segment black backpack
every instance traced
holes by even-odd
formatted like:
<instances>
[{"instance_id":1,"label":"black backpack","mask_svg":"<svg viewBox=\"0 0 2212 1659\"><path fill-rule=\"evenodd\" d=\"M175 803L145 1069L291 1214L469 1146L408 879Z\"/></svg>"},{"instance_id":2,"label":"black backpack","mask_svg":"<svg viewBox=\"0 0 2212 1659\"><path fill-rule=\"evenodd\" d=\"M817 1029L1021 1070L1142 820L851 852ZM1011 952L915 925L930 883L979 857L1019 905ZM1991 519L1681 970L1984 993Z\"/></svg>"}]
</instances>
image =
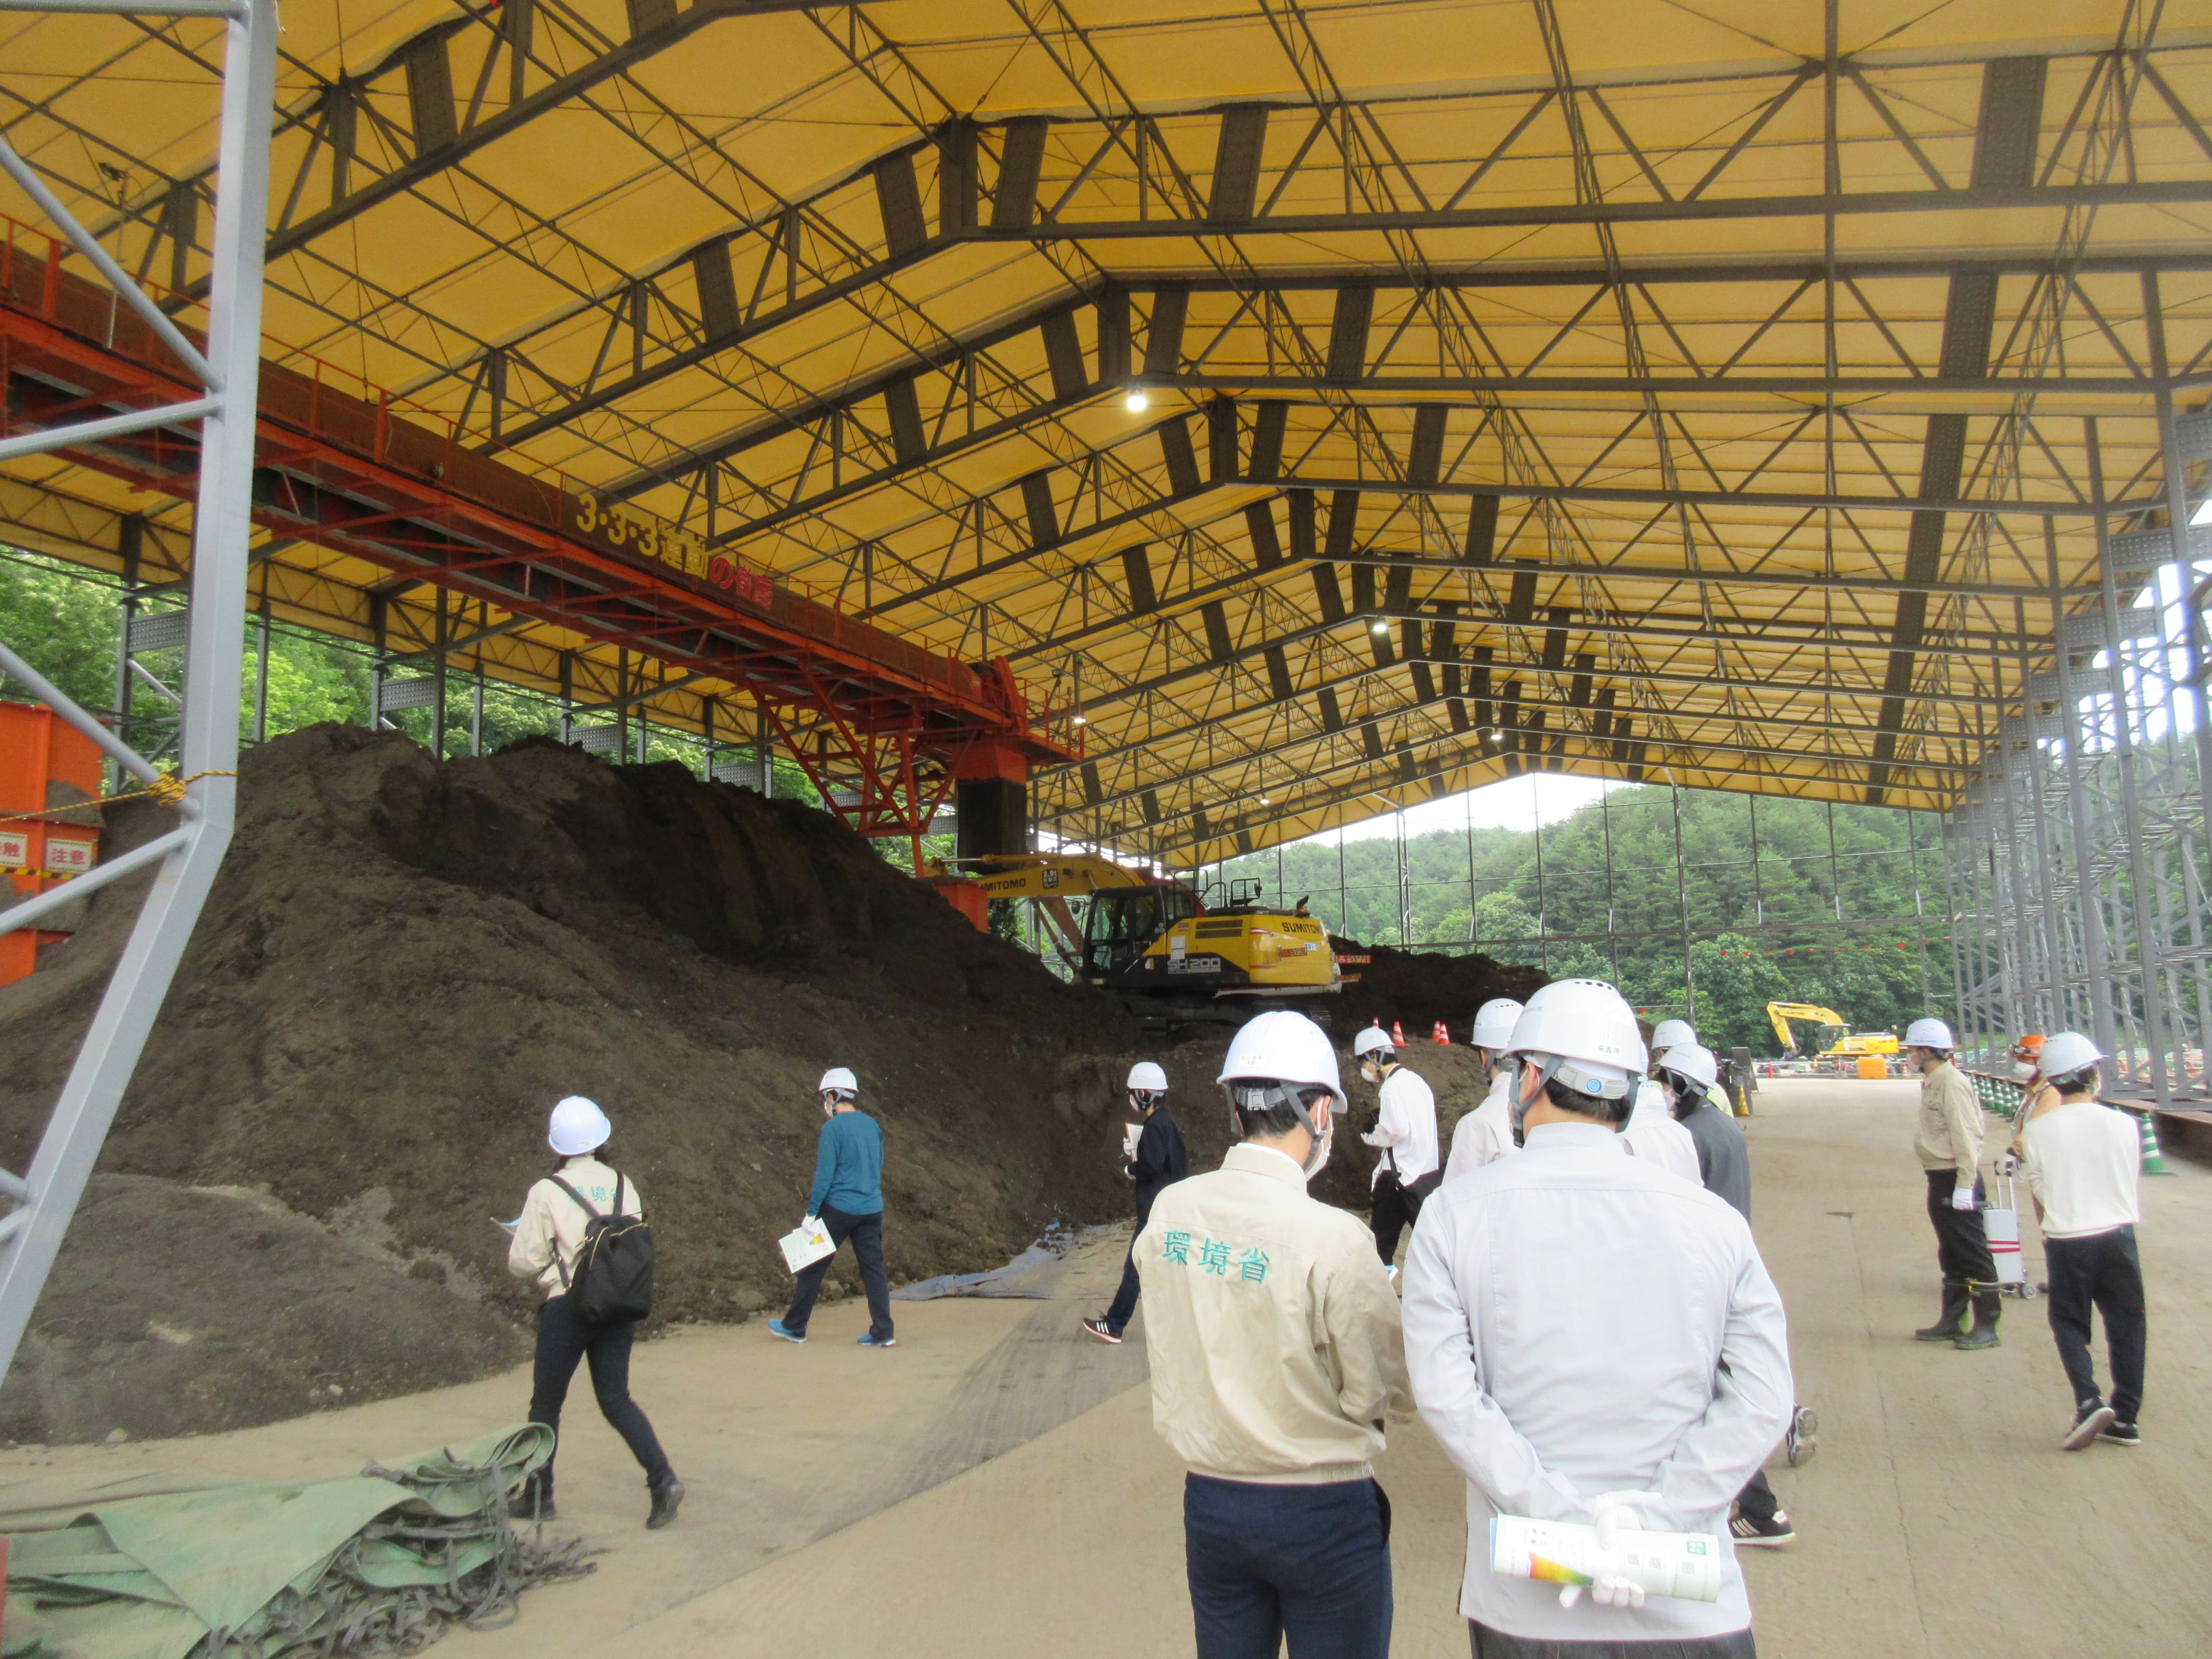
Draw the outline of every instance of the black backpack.
<instances>
[{"instance_id":1,"label":"black backpack","mask_svg":"<svg viewBox=\"0 0 2212 1659\"><path fill-rule=\"evenodd\" d=\"M618 1174L612 1215L601 1215L578 1191L557 1176L550 1177L590 1215L573 1268L560 1267L562 1279L575 1316L583 1324L598 1325L638 1320L650 1313L654 1293L655 1252L652 1231L642 1218L623 1215L623 1178Z\"/></svg>"}]
</instances>

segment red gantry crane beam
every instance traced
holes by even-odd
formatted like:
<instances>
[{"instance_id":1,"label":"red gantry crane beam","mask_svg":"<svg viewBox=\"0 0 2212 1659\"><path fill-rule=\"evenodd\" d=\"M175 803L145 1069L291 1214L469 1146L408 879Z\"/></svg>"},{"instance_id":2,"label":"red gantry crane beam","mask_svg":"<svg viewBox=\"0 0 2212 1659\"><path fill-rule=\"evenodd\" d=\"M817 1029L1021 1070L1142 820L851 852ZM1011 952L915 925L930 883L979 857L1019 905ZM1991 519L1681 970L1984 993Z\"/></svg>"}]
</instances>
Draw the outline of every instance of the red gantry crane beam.
<instances>
[{"instance_id":1,"label":"red gantry crane beam","mask_svg":"<svg viewBox=\"0 0 2212 1659\"><path fill-rule=\"evenodd\" d=\"M1010 767L1076 758L1075 727L1057 737L1001 658L977 668L854 618L721 553L679 526L564 479L533 476L469 449L459 434L396 413L389 394L357 395L329 384L330 375L263 362L253 516L270 531L315 544L749 692L828 799L828 767L859 775L859 800L836 807L862 834L919 836L943 800L955 775L1004 776ZM105 288L64 269L66 247L9 221L0 223L0 368L6 432L128 414L190 399L195 385L162 343ZM196 484L198 445L195 423L114 432L58 453L144 489L185 499ZM825 744L810 751L793 741L794 718L811 714Z\"/></svg>"}]
</instances>

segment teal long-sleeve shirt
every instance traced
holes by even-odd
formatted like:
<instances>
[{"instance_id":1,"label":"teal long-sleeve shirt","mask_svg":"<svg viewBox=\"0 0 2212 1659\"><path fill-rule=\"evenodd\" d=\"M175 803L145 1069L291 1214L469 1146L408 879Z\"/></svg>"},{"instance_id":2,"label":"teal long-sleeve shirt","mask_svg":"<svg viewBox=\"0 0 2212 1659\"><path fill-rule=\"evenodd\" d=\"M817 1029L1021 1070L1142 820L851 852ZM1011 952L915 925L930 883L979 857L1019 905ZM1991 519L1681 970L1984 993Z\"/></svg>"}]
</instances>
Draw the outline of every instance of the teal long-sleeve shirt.
<instances>
[{"instance_id":1,"label":"teal long-sleeve shirt","mask_svg":"<svg viewBox=\"0 0 2212 1659\"><path fill-rule=\"evenodd\" d=\"M881 1128L873 1118L856 1109L832 1115L820 1130L816 1173L806 1213L818 1216L826 1205L850 1215L878 1214L884 1209L880 1182L884 1157Z\"/></svg>"}]
</instances>

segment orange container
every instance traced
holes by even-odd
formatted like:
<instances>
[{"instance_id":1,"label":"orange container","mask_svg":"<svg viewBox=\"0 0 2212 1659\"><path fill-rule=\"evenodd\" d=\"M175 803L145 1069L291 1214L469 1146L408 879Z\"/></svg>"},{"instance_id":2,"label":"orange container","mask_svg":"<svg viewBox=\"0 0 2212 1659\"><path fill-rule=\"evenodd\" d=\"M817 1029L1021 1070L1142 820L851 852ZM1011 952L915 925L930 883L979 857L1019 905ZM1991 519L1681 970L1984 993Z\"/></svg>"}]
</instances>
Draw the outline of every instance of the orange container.
<instances>
[{"instance_id":1,"label":"orange container","mask_svg":"<svg viewBox=\"0 0 2212 1659\"><path fill-rule=\"evenodd\" d=\"M1871 1080L1886 1079L1889 1074L1887 1057L1877 1055L1860 1055L1856 1060L1856 1075L1860 1079Z\"/></svg>"},{"instance_id":2,"label":"orange container","mask_svg":"<svg viewBox=\"0 0 2212 1659\"><path fill-rule=\"evenodd\" d=\"M0 702L0 871L18 895L42 892L90 868L97 861L100 834L96 802L101 792L102 757L100 749L44 705ZM38 946L68 938L66 932L38 929L0 933L0 985L10 982L33 971Z\"/></svg>"}]
</instances>

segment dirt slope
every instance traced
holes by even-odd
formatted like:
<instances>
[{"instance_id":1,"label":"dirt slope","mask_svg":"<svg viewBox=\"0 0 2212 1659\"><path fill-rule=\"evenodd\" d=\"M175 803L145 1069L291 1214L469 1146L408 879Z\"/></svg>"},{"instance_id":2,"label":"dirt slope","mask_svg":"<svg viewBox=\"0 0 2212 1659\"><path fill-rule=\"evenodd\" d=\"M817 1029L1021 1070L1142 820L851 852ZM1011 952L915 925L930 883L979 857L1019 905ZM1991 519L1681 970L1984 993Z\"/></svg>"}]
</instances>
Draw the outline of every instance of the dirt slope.
<instances>
[{"instance_id":1,"label":"dirt slope","mask_svg":"<svg viewBox=\"0 0 2212 1659\"><path fill-rule=\"evenodd\" d=\"M611 767L549 744L441 765L400 736L320 726L259 746L243 763L241 828L104 1157L103 1169L206 1186L258 1187L297 1212L371 1230L397 1254L519 1317L529 1299L503 1273L504 1236L490 1227L552 1164L542 1138L546 1109L565 1092L597 1097L617 1126L611 1152L646 1192L662 1250L662 1318L732 1318L779 1301L787 1281L772 1241L797 1221L811 1176L821 1069L851 1065L886 1133L887 1254L898 1278L997 1266L1052 1222L1113 1216L1124 1199L1112 1158L1121 1071L1140 1053L1133 1024L1099 994L1061 985L1014 948L978 934L826 814L693 780L678 766ZM87 927L30 978L0 991L0 1157L21 1168L137 902L130 882L94 897ZM160 812L113 808L110 854L159 831Z\"/></svg>"}]
</instances>

